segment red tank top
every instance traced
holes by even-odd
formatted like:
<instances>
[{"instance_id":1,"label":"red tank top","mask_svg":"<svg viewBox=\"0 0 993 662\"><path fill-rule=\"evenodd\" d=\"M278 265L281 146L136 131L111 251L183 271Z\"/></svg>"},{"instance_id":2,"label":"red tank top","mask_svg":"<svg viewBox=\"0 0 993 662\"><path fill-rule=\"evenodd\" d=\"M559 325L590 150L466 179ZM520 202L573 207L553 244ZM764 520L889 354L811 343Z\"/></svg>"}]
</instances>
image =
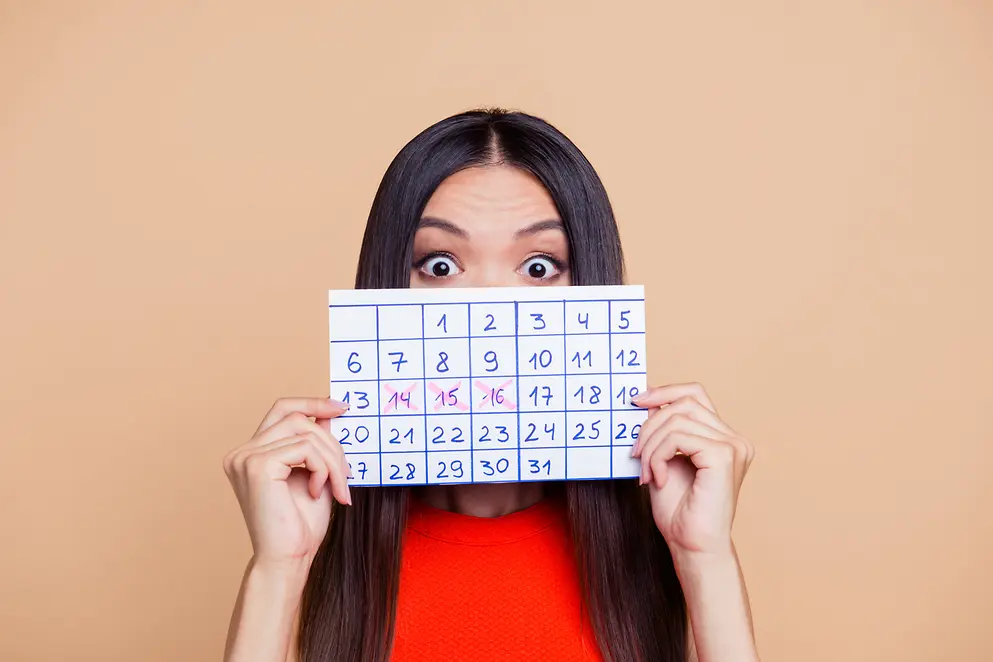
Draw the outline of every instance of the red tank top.
<instances>
[{"instance_id":1,"label":"red tank top","mask_svg":"<svg viewBox=\"0 0 993 662\"><path fill-rule=\"evenodd\" d=\"M413 498L403 545L393 662L468 660L475 662L494 660L597 661L601 658L583 601L564 505L560 499L547 499L522 511L496 518L479 518L438 510Z\"/></svg>"}]
</instances>

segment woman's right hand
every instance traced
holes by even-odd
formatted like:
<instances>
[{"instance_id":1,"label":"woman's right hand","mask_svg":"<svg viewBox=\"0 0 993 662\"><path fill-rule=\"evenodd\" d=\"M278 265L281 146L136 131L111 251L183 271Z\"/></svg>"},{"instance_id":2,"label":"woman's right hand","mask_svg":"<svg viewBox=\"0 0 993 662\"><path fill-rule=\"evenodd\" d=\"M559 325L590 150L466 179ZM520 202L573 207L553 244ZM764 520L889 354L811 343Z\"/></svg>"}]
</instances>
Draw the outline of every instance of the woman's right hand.
<instances>
[{"instance_id":1,"label":"woman's right hand","mask_svg":"<svg viewBox=\"0 0 993 662\"><path fill-rule=\"evenodd\" d=\"M332 496L343 504L351 504L347 481L349 466L339 442L329 433L329 420L346 412L348 405L333 400L317 398L284 398L276 401L251 440L227 454L224 460L224 469L235 491L247 524L256 562L311 559L326 534L330 518Z\"/></svg>"}]
</instances>

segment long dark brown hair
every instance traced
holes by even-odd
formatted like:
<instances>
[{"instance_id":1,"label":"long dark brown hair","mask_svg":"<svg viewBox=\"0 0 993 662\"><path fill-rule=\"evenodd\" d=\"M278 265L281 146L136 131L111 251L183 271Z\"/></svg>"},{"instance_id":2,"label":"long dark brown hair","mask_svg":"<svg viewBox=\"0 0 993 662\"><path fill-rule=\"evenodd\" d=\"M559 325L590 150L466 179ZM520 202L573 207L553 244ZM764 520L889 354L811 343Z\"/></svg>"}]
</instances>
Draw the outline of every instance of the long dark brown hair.
<instances>
[{"instance_id":1,"label":"long dark brown hair","mask_svg":"<svg viewBox=\"0 0 993 662\"><path fill-rule=\"evenodd\" d=\"M409 286L413 239L424 207L439 184L453 173L470 167L500 163L527 170L545 185L556 205L568 237L572 283L576 285L622 284L624 277L623 255L611 205L600 179L581 151L562 133L539 118L522 113L482 109L449 117L421 132L400 151L387 170L373 202L362 243L355 284L355 288L404 288ZM684 662L686 658L687 618L684 598L668 548L653 521L646 491L634 480L570 481L564 485L569 520L585 599L603 658L611 662ZM394 637L401 552L410 488L396 487L353 488L353 506L334 505L329 530L315 557L303 595L299 636L301 662L387 662Z\"/></svg>"}]
</instances>

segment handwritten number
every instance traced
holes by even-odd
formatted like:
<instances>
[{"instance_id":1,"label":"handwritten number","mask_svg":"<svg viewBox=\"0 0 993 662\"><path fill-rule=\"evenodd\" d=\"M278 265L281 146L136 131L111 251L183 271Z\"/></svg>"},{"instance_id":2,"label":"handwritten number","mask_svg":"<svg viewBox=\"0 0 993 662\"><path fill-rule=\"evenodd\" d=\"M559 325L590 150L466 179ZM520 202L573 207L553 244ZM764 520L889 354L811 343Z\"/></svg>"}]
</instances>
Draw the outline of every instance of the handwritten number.
<instances>
[{"instance_id":1,"label":"handwritten number","mask_svg":"<svg viewBox=\"0 0 993 662\"><path fill-rule=\"evenodd\" d=\"M550 351L546 349L541 351L540 353L533 353L529 361L535 370L539 367L545 368L549 367L552 361L552 355Z\"/></svg>"},{"instance_id":2,"label":"handwritten number","mask_svg":"<svg viewBox=\"0 0 993 662\"><path fill-rule=\"evenodd\" d=\"M592 367L592 358L591 351L587 351L583 356L577 351L573 357L572 356L572 361L576 362L577 367L582 367L582 362L586 360L588 367Z\"/></svg>"},{"instance_id":3,"label":"handwritten number","mask_svg":"<svg viewBox=\"0 0 993 662\"><path fill-rule=\"evenodd\" d=\"M589 314L587 313L584 315L583 313L579 313L577 317L578 323L588 330L589 328L588 324L589 322Z\"/></svg>"},{"instance_id":4,"label":"handwritten number","mask_svg":"<svg viewBox=\"0 0 993 662\"><path fill-rule=\"evenodd\" d=\"M443 314L440 319L436 326L442 328L442 332L447 334L447 314Z\"/></svg>"},{"instance_id":5,"label":"handwritten number","mask_svg":"<svg viewBox=\"0 0 993 662\"><path fill-rule=\"evenodd\" d=\"M616 397L620 400L621 404L627 404L629 400L634 398L639 392L639 389L636 387L630 387L630 389L622 386L619 390Z\"/></svg>"},{"instance_id":6,"label":"handwritten number","mask_svg":"<svg viewBox=\"0 0 993 662\"><path fill-rule=\"evenodd\" d=\"M509 467L509 461L505 458L501 458L495 462L495 471L494 466L489 460L480 460L481 466L483 470L483 474L487 476L492 476L496 473L505 473Z\"/></svg>"},{"instance_id":7,"label":"handwritten number","mask_svg":"<svg viewBox=\"0 0 993 662\"><path fill-rule=\"evenodd\" d=\"M486 314L488 321L486 325L482 331L489 331L496 330L495 323L495 317L491 314Z\"/></svg>"},{"instance_id":8,"label":"handwritten number","mask_svg":"<svg viewBox=\"0 0 993 662\"><path fill-rule=\"evenodd\" d=\"M507 431L507 426L495 426L498 431L499 429L500 437L496 440L501 443L507 442L509 439L509 435Z\"/></svg>"},{"instance_id":9,"label":"handwritten number","mask_svg":"<svg viewBox=\"0 0 993 662\"><path fill-rule=\"evenodd\" d=\"M362 368L361 363L355 359L359 356L357 352L352 352L349 356L347 366L350 372L354 373L358 373Z\"/></svg>"},{"instance_id":10,"label":"handwritten number","mask_svg":"<svg viewBox=\"0 0 993 662\"><path fill-rule=\"evenodd\" d=\"M543 319L543 315L540 313L531 313L534 322L533 329L536 330L541 330L546 328L546 323ZM537 325L540 323L540 326Z\"/></svg>"},{"instance_id":11,"label":"handwritten number","mask_svg":"<svg viewBox=\"0 0 993 662\"><path fill-rule=\"evenodd\" d=\"M542 463L538 460L531 459L529 462L529 473L533 474L537 474L544 470L546 475L550 475L551 465L550 459Z\"/></svg>"},{"instance_id":12,"label":"handwritten number","mask_svg":"<svg viewBox=\"0 0 993 662\"><path fill-rule=\"evenodd\" d=\"M542 386L543 393L539 394L539 387L535 386L530 393L528 397L532 398L533 402L537 407L539 397L544 398L546 407L548 406L552 397L551 388L548 386Z\"/></svg>"},{"instance_id":13,"label":"handwritten number","mask_svg":"<svg viewBox=\"0 0 993 662\"><path fill-rule=\"evenodd\" d=\"M641 365L638 359L638 355L636 350L628 350L628 354L627 363L625 363L625 351L622 349L616 357L619 361L621 367L628 366L639 366Z\"/></svg>"},{"instance_id":14,"label":"handwritten number","mask_svg":"<svg viewBox=\"0 0 993 662\"><path fill-rule=\"evenodd\" d=\"M498 365L497 356L495 352L491 350L484 354L484 361L488 364L492 364L492 368L486 367L485 371L489 372L493 372L498 369Z\"/></svg>"},{"instance_id":15,"label":"handwritten number","mask_svg":"<svg viewBox=\"0 0 993 662\"><path fill-rule=\"evenodd\" d=\"M415 465L406 462L405 467L408 472L406 476L401 476L402 469L397 465L391 464L392 473L390 475L390 480L404 479L410 481L415 477Z\"/></svg>"},{"instance_id":16,"label":"handwritten number","mask_svg":"<svg viewBox=\"0 0 993 662\"><path fill-rule=\"evenodd\" d=\"M399 357L398 360L389 362L397 367L397 372L400 373L400 366L405 363L409 362L403 358L403 352L401 351L399 352L389 352L387 356L394 357Z\"/></svg>"},{"instance_id":17,"label":"handwritten number","mask_svg":"<svg viewBox=\"0 0 993 662\"><path fill-rule=\"evenodd\" d=\"M439 352L439 361L436 367L436 371L440 373L448 372L450 367L446 364L449 357L446 352L442 351L443 352Z\"/></svg>"},{"instance_id":18,"label":"handwritten number","mask_svg":"<svg viewBox=\"0 0 993 662\"><path fill-rule=\"evenodd\" d=\"M398 444L402 443L400 439L401 439L401 435L398 429L392 427L391 431L394 435L387 442L393 444ZM411 427L407 432L402 435L404 439L408 439L411 444L413 444L413 430ZM356 431L356 440L358 437L358 428Z\"/></svg>"},{"instance_id":19,"label":"handwritten number","mask_svg":"<svg viewBox=\"0 0 993 662\"><path fill-rule=\"evenodd\" d=\"M443 435L444 431L442 427L436 426L433 430L436 436L432 438L431 442L435 444L444 443Z\"/></svg>"},{"instance_id":20,"label":"handwritten number","mask_svg":"<svg viewBox=\"0 0 993 662\"><path fill-rule=\"evenodd\" d=\"M488 426L483 425L482 428L482 434L478 441L483 442L490 441L489 434L489 430Z\"/></svg>"},{"instance_id":21,"label":"handwritten number","mask_svg":"<svg viewBox=\"0 0 993 662\"><path fill-rule=\"evenodd\" d=\"M630 325L627 315L629 315L631 311L630 310L620 311L620 319L623 324L619 324L619 329L622 330L628 329Z\"/></svg>"}]
</instances>

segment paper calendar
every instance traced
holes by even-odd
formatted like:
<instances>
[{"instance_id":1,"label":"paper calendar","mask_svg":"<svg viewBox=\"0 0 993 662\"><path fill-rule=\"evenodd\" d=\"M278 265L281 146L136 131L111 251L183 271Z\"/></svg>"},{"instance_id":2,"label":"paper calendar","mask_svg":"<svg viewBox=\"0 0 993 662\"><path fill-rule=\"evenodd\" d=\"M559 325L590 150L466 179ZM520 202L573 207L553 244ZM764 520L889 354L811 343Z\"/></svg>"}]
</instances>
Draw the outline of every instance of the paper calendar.
<instances>
[{"instance_id":1,"label":"paper calendar","mask_svg":"<svg viewBox=\"0 0 993 662\"><path fill-rule=\"evenodd\" d=\"M329 290L330 396L351 404L346 414L332 421L332 432L342 445L350 465L353 485L404 485L629 478L640 475L640 463L629 455L648 412L631 404L631 398L646 388L644 287L630 286Z\"/></svg>"}]
</instances>

